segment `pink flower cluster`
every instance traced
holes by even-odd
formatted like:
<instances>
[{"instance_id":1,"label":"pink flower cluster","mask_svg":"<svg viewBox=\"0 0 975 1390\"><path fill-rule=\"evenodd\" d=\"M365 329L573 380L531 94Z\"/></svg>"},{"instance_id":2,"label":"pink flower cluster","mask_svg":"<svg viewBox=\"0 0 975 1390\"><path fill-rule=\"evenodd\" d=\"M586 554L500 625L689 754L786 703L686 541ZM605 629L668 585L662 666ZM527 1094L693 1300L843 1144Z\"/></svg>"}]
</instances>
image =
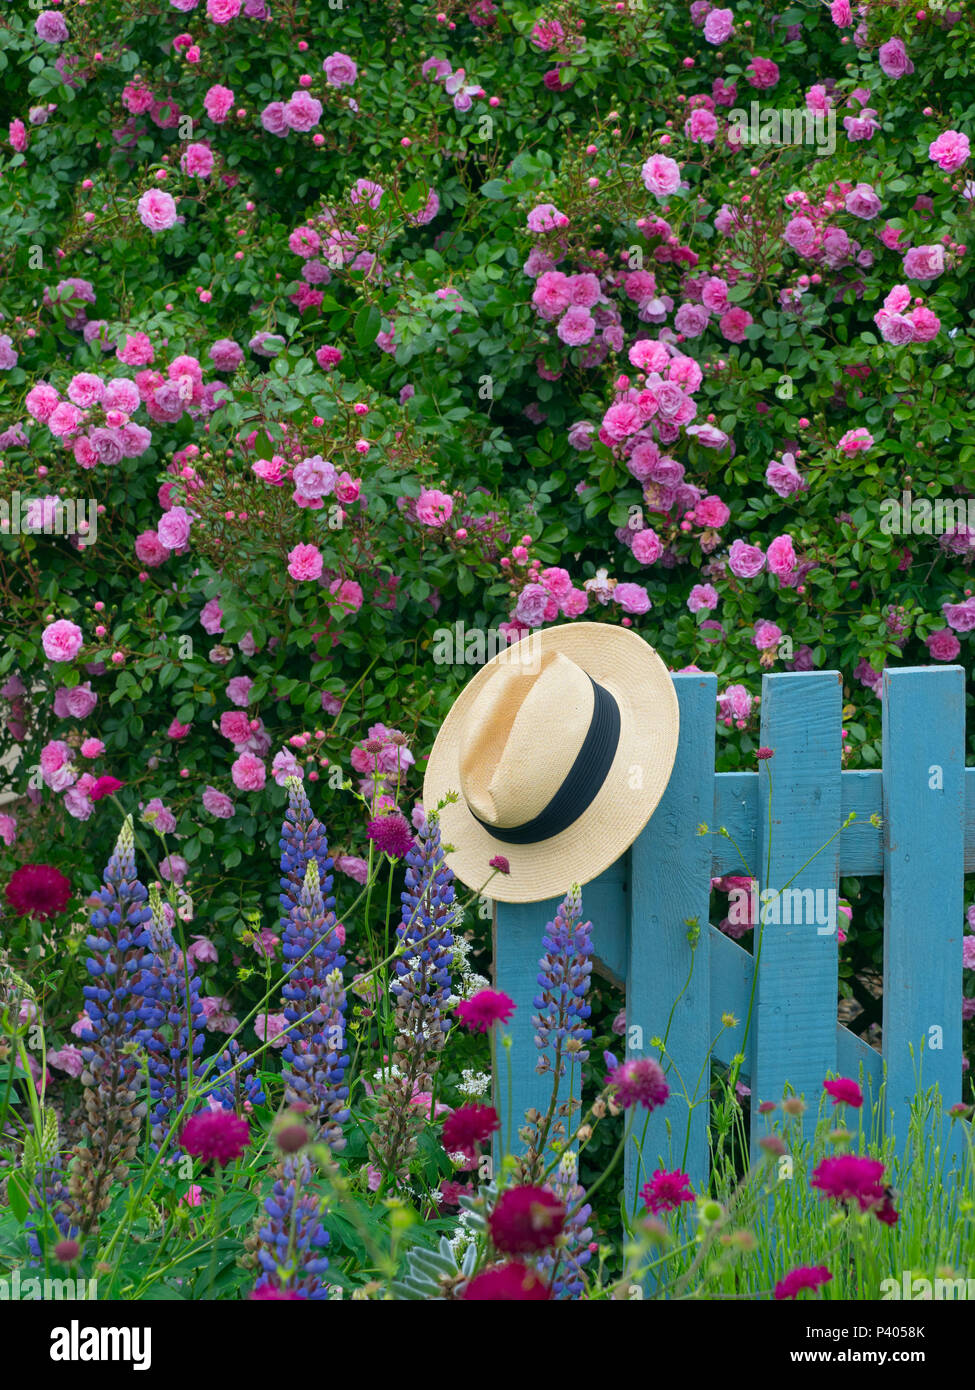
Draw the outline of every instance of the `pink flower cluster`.
<instances>
[{"instance_id":1,"label":"pink flower cluster","mask_svg":"<svg viewBox=\"0 0 975 1390\"><path fill-rule=\"evenodd\" d=\"M46 382L38 382L27 393L25 404L28 414L35 420L46 425L52 435L73 452L76 462L83 468L89 469L101 464L112 466L127 458L138 458L150 447L152 436L149 429L131 419L143 399L136 382L124 377L106 379L91 372L78 372L70 379L64 400L58 390Z\"/></svg>"},{"instance_id":2,"label":"pink flower cluster","mask_svg":"<svg viewBox=\"0 0 975 1390\"><path fill-rule=\"evenodd\" d=\"M942 325L937 315L927 308L919 297L913 297L907 285L895 285L886 297L881 308L874 316L874 320L885 342L898 346L914 343L926 343L936 337Z\"/></svg>"},{"instance_id":3,"label":"pink flower cluster","mask_svg":"<svg viewBox=\"0 0 975 1390\"><path fill-rule=\"evenodd\" d=\"M324 109L322 103L307 91L301 88L292 92L291 96L286 102L274 101L268 104L260 114L260 122L266 132L284 138L289 132L308 133L320 122Z\"/></svg>"}]
</instances>

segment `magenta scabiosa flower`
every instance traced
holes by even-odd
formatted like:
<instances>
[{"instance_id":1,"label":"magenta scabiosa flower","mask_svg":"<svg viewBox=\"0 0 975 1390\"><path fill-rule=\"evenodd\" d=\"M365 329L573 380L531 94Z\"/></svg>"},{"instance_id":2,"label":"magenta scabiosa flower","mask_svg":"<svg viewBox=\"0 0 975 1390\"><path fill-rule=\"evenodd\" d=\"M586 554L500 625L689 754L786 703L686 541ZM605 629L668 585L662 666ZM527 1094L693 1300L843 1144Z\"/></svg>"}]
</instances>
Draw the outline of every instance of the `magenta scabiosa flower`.
<instances>
[{"instance_id":1,"label":"magenta scabiosa flower","mask_svg":"<svg viewBox=\"0 0 975 1390\"><path fill-rule=\"evenodd\" d=\"M471 1161L476 1160L478 1146L489 1141L491 1137L501 1127L498 1115L494 1107L475 1104L467 1104L453 1111L445 1120L442 1133L443 1147L448 1154L462 1154Z\"/></svg>"},{"instance_id":2,"label":"magenta scabiosa flower","mask_svg":"<svg viewBox=\"0 0 975 1390\"><path fill-rule=\"evenodd\" d=\"M403 858L413 846L414 838L406 818L399 813L391 813L373 818L368 822L367 833L380 852L388 855L392 858Z\"/></svg>"},{"instance_id":3,"label":"magenta scabiosa flower","mask_svg":"<svg viewBox=\"0 0 975 1390\"><path fill-rule=\"evenodd\" d=\"M826 1267L812 1267L800 1266L789 1273L775 1285L774 1296L776 1300L796 1299L801 1291L815 1291L834 1277Z\"/></svg>"},{"instance_id":4,"label":"magenta scabiosa flower","mask_svg":"<svg viewBox=\"0 0 975 1390\"><path fill-rule=\"evenodd\" d=\"M841 1077L824 1081L824 1090L831 1096L834 1107L841 1103L849 1104L852 1108L860 1108L863 1103L863 1094L859 1085L851 1079Z\"/></svg>"},{"instance_id":5,"label":"magenta scabiosa flower","mask_svg":"<svg viewBox=\"0 0 975 1390\"><path fill-rule=\"evenodd\" d=\"M896 1225L897 1215L893 1205L891 1192L884 1182L884 1165L882 1161L849 1154L841 1154L821 1160L810 1180L810 1186L818 1190L822 1196L844 1203L856 1202L862 1211L872 1210L879 1220L885 1224Z\"/></svg>"},{"instance_id":6,"label":"magenta scabiosa flower","mask_svg":"<svg viewBox=\"0 0 975 1390\"><path fill-rule=\"evenodd\" d=\"M293 1289L283 1289L265 1279L258 1283L248 1296L248 1301L302 1301L306 1296L297 1290Z\"/></svg>"},{"instance_id":7,"label":"magenta scabiosa flower","mask_svg":"<svg viewBox=\"0 0 975 1390\"><path fill-rule=\"evenodd\" d=\"M677 1211L683 1203L692 1203L695 1199L689 1176L680 1170L668 1171L657 1169L650 1180L640 1190L640 1195L648 1211L654 1214Z\"/></svg>"},{"instance_id":8,"label":"magenta scabiosa flower","mask_svg":"<svg viewBox=\"0 0 975 1390\"><path fill-rule=\"evenodd\" d=\"M651 1058L631 1058L617 1064L611 1053L603 1055L607 1066L607 1083L615 1088L614 1100L624 1108L639 1105L651 1111L666 1102L669 1095L669 1088L660 1065Z\"/></svg>"},{"instance_id":9,"label":"magenta scabiosa flower","mask_svg":"<svg viewBox=\"0 0 975 1390\"><path fill-rule=\"evenodd\" d=\"M7 901L17 914L43 920L57 915L64 910L71 896L71 885L68 879L54 867L46 864L26 864L15 870L4 891Z\"/></svg>"},{"instance_id":10,"label":"magenta scabiosa flower","mask_svg":"<svg viewBox=\"0 0 975 1390\"><path fill-rule=\"evenodd\" d=\"M481 989L469 999L459 1003L455 1011L462 1024L471 1032L487 1032L497 1023L507 1023L515 1009L514 1001L505 993L488 989Z\"/></svg>"},{"instance_id":11,"label":"magenta scabiosa flower","mask_svg":"<svg viewBox=\"0 0 975 1390\"><path fill-rule=\"evenodd\" d=\"M206 1109L193 1114L183 1127L180 1142L185 1152L205 1163L212 1162L220 1166L225 1166L240 1157L249 1143L249 1122L228 1112Z\"/></svg>"}]
</instances>

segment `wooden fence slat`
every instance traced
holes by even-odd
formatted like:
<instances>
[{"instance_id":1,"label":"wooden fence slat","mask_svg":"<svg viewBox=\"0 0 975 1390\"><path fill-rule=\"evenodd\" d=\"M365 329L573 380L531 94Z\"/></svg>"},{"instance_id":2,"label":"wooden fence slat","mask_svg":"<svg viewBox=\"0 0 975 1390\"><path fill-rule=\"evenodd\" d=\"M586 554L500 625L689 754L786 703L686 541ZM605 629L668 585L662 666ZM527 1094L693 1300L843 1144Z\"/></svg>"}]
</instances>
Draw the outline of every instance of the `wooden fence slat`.
<instances>
[{"instance_id":1,"label":"wooden fence slat","mask_svg":"<svg viewBox=\"0 0 975 1390\"><path fill-rule=\"evenodd\" d=\"M680 1088L685 1085L691 1100L708 1047L711 936L708 927L712 846L710 836L697 834L699 825L711 823L714 804L714 759L717 677L692 673L673 676L680 706L680 735L675 765L666 791L649 824L631 849L630 948L627 988L627 1044L642 1029L642 1046L628 1047L628 1056L659 1056L650 1038L664 1035L673 1009L667 1044L671 1099L650 1117L644 1133L643 1117L638 1115L625 1156L625 1191L628 1210L634 1212L637 1191L659 1165L669 1170L682 1165L696 1188L706 1182L708 1170L708 1103L690 1107ZM700 931L689 985L685 991L692 960L687 923L696 918ZM707 1095L708 1075L706 1065L701 1087ZM642 1161L636 1140L641 1140Z\"/></svg>"},{"instance_id":2,"label":"wooden fence slat","mask_svg":"<svg viewBox=\"0 0 975 1390\"><path fill-rule=\"evenodd\" d=\"M836 900L838 895L841 811L841 679L838 672L776 674L764 677L761 720L761 743L773 750L773 757L763 764L759 798L759 890L798 890L814 898L793 899L787 912L784 897L771 906L778 917L753 930L758 976L752 1036L752 1148L765 1131L758 1102L781 1100L787 1083L807 1101L803 1134L812 1136L824 1077L836 1068L837 935Z\"/></svg>"},{"instance_id":3,"label":"wooden fence slat","mask_svg":"<svg viewBox=\"0 0 975 1390\"><path fill-rule=\"evenodd\" d=\"M912 1100L917 1090L938 1083L945 1108L960 1099L962 944L964 892L963 869L965 814L965 677L961 667L897 668L883 673L884 875L884 947L883 1043L887 1072L886 1109L899 1152L904 1152Z\"/></svg>"},{"instance_id":4,"label":"wooden fence slat","mask_svg":"<svg viewBox=\"0 0 975 1390\"><path fill-rule=\"evenodd\" d=\"M746 866L754 870L758 855L757 841L759 806L757 773L722 773L715 776L715 809L713 825L727 828L730 837L714 839L713 875L744 874ZM855 812L857 818L843 833L840 846L840 870L843 875L880 875L883 871L882 831L879 822L882 810L882 775L880 770L851 770L841 773L841 817L844 821L850 812ZM966 779L966 870L975 871L975 769L969 769Z\"/></svg>"},{"instance_id":5,"label":"wooden fence slat","mask_svg":"<svg viewBox=\"0 0 975 1390\"><path fill-rule=\"evenodd\" d=\"M713 829L723 828L728 831L728 836L712 836L711 843L713 857L712 872L715 878L726 874L743 875L749 869L754 870L757 860L758 806L758 777L755 772L741 773L723 773L715 775L714 813L709 822Z\"/></svg>"}]
</instances>

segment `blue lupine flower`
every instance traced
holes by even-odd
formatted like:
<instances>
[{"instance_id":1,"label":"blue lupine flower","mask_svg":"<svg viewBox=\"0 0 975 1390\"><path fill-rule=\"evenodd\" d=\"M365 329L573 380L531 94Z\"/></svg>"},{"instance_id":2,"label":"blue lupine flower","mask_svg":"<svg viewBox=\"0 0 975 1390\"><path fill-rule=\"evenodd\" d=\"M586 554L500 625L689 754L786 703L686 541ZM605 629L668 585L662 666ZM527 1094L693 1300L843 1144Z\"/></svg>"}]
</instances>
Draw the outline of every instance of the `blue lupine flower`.
<instances>
[{"instance_id":1,"label":"blue lupine flower","mask_svg":"<svg viewBox=\"0 0 975 1390\"><path fill-rule=\"evenodd\" d=\"M402 894L402 920L396 934L404 946L404 954L395 960L396 980L389 986L397 1002L399 1028L412 1038L423 1032L430 1051L439 1051L450 1026L446 1004L452 993L450 970L453 954L454 878L444 859L439 822L434 817L426 817L417 833L416 842L406 856L405 889Z\"/></svg>"},{"instance_id":2,"label":"blue lupine flower","mask_svg":"<svg viewBox=\"0 0 975 1390\"><path fill-rule=\"evenodd\" d=\"M264 1204L267 1218L259 1228L258 1236L257 1259L266 1277L275 1287L300 1293L312 1300L328 1299L328 1291L321 1279L329 1263L323 1252L330 1240L321 1222L324 1201L310 1189L314 1171L307 1155L300 1153L286 1158L281 1165L281 1174Z\"/></svg>"},{"instance_id":3,"label":"blue lupine flower","mask_svg":"<svg viewBox=\"0 0 975 1390\"><path fill-rule=\"evenodd\" d=\"M539 1012L533 1016L535 1044L541 1054L535 1070L565 1077L567 1057L580 1062L587 1059L592 1030L585 1025L592 1011L587 999L592 970L591 922L581 923L582 906L580 889L573 887L560 905L553 921L547 925L543 939L545 953L539 963L538 983L541 991L532 1002ZM583 1269L592 1260L588 1246L593 1234L587 1223L592 1209L585 1201L585 1189L577 1180L574 1155L568 1152L563 1155L552 1188L568 1211L553 1294L556 1299L579 1299L584 1288ZM540 1273L549 1274L555 1261L550 1253L539 1260ZM568 1097L569 1112L581 1103L579 1097Z\"/></svg>"},{"instance_id":4,"label":"blue lupine flower","mask_svg":"<svg viewBox=\"0 0 975 1390\"><path fill-rule=\"evenodd\" d=\"M147 924L151 917L147 891L136 875L132 821L126 817L105 873L103 886L92 895L97 905L90 913L91 932L85 940L90 953L86 963L92 982L83 989L90 1026L81 1033L87 1146L78 1151L71 1173L70 1190L78 1205L81 1229L86 1235L108 1204L112 1181L124 1181L138 1142L139 1123L146 1111L139 1099L140 1077L137 1042L140 1026L137 986L150 942Z\"/></svg>"},{"instance_id":5,"label":"blue lupine flower","mask_svg":"<svg viewBox=\"0 0 975 1390\"><path fill-rule=\"evenodd\" d=\"M349 1089L344 1076L349 1064L345 1034L346 997L340 972L345 963L340 948L325 831L312 812L299 779L288 779L289 804L281 840L281 906L287 912L281 923L282 951L287 971L282 989L288 1037L282 1054L285 1066L286 1103L304 1105L316 1122L316 1137L338 1152L345 1144L342 1126L348 1118Z\"/></svg>"},{"instance_id":6,"label":"blue lupine flower","mask_svg":"<svg viewBox=\"0 0 975 1390\"><path fill-rule=\"evenodd\" d=\"M53 1161L41 1164L34 1176L31 1189L28 1194L31 1210L38 1213L38 1218L29 1217L25 1224L30 1252L38 1260L42 1255L41 1245L37 1234L39 1226L43 1228L46 1224L42 1213L46 1209L47 1216L53 1221L61 1239L75 1239L78 1234L73 1200L65 1181L61 1156L59 1154ZM52 1235L48 1229L48 1243Z\"/></svg>"},{"instance_id":7,"label":"blue lupine flower","mask_svg":"<svg viewBox=\"0 0 975 1390\"><path fill-rule=\"evenodd\" d=\"M329 856L325 828L314 815L300 779L290 776L287 780L289 801L279 843L281 858L281 931L286 930L290 915L299 903L308 863L313 860L317 863L320 890L326 915L334 912L335 900L332 894L332 874L333 862Z\"/></svg>"},{"instance_id":8,"label":"blue lupine flower","mask_svg":"<svg viewBox=\"0 0 975 1390\"><path fill-rule=\"evenodd\" d=\"M539 962L540 970L537 979L542 992L533 999L534 1007L540 1012L532 1017L536 1030L535 1043L541 1054L535 1069L541 1073L552 1071L557 1064L560 1079L566 1073L566 1056L582 1061L588 1057L587 1046L593 1031L585 1026L591 1012L587 997L592 969L591 923L581 924L581 893L574 887L561 903L554 920L547 925L543 939L545 954ZM550 1058L545 1051L554 1050Z\"/></svg>"},{"instance_id":9,"label":"blue lupine flower","mask_svg":"<svg viewBox=\"0 0 975 1390\"><path fill-rule=\"evenodd\" d=\"M567 1215L561 1236L558 1267L552 1288L554 1298L560 1300L578 1300L581 1296L585 1285L583 1270L593 1257L588 1247L594 1233L588 1223L593 1208L585 1202L585 1190L576 1178L574 1153L566 1152L563 1156L556 1174L550 1185L552 1190L565 1206ZM550 1273L555 1263L555 1256L550 1251L539 1259L539 1270L543 1277Z\"/></svg>"},{"instance_id":10,"label":"blue lupine flower","mask_svg":"<svg viewBox=\"0 0 975 1390\"><path fill-rule=\"evenodd\" d=\"M148 929L150 950L134 990L140 999L138 1040L147 1050L150 1082L152 1141L158 1145L169 1127L170 1117L179 1112L187 1096L191 1072L194 1079L200 1069L196 1064L205 1044L205 1016L200 998L200 983L189 960L185 966L166 919L158 888L150 891L151 920Z\"/></svg>"}]
</instances>

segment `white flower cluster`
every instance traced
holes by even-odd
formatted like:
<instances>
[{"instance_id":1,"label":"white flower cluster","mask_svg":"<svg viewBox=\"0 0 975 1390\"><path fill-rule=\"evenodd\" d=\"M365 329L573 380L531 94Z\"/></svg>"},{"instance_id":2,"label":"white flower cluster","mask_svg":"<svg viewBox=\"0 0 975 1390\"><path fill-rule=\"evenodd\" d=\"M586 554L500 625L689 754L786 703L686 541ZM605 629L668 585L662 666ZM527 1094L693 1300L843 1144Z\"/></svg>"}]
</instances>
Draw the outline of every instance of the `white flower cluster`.
<instances>
[{"instance_id":1,"label":"white flower cluster","mask_svg":"<svg viewBox=\"0 0 975 1390\"><path fill-rule=\"evenodd\" d=\"M470 1229L468 1224L471 1219L471 1213L461 1210L458 1220L458 1228L448 1242L450 1246L455 1259L459 1264L464 1252L468 1246L474 1243L476 1239L476 1233Z\"/></svg>"},{"instance_id":2,"label":"white flower cluster","mask_svg":"<svg viewBox=\"0 0 975 1390\"><path fill-rule=\"evenodd\" d=\"M490 1074L476 1071L472 1069L462 1069L462 1079L457 1088L463 1095L474 1098L484 1095L491 1087L491 1078Z\"/></svg>"},{"instance_id":3,"label":"white flower cluster","mask_svg":"<svg viewBox=\"0 0 975 1390\"><path fill-rule=\"evenodd\" d=\"M394 1064L389 1064L386 1068L382 1068L373 1073L373 1081L377 1083L382 1083L388 1080L400 1078L403 1074L400 1068Z\"/></svg>"}]
</instances>

